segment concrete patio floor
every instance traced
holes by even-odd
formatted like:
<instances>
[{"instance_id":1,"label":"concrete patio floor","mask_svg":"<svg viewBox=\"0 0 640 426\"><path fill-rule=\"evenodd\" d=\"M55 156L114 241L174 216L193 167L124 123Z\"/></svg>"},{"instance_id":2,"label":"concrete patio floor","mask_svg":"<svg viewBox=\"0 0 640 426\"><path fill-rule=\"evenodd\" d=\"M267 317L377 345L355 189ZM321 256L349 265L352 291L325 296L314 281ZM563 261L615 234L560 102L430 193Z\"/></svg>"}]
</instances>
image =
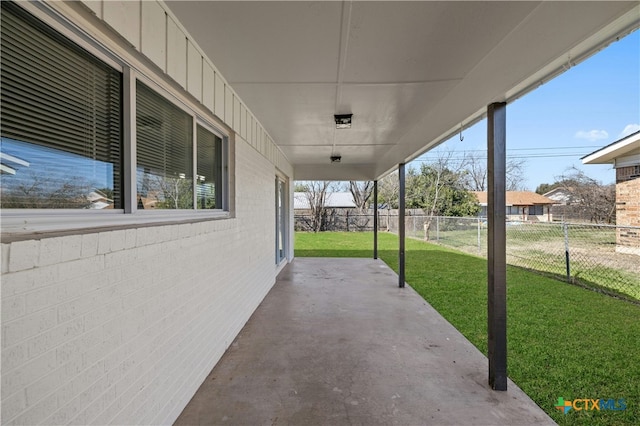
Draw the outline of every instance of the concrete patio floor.
<instances>
[{"instance_id":1,"label":"concrete patio floor","mask_svg":"<svg viewBox=\"0 0 640 426\"><path fill-rule=\"evenodd\" d=\"M381 261L369 259L297 258L281 272L275 285L177 420L175 425L216 424L252 425L387 425L482 425L555 424L538 406L510 380L507 393L492 391L487 384L487 359L410 287L398 288L396 274Z\"/></svg>"}]
</instances>

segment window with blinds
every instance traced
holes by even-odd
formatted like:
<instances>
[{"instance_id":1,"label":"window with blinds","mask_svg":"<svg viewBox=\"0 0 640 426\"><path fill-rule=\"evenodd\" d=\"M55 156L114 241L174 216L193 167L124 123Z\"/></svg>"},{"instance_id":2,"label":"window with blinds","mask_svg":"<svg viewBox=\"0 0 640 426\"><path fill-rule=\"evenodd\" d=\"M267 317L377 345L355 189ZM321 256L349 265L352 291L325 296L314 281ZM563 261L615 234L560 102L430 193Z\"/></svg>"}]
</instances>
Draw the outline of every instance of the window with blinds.
<instances>
[{"instance_id":1,"label":"window with blinds","mask_svg":"<svg viewBox=\"0 0 640 426\"><path fill-rule=\"evenodd\" d=\"M67 40L14 5L2 1L1 34L1 90L2 113L0 154L2 178L1 182L2 208L72 208L99 209L122 208L122 74Z\"/></svg>"},{"instance_id":2,"label":"window with blinds","mask_svg":"<svg viewBox=\"0 0 640 426\"><path fill-rule=\"evenodd\" d=\"M98 58L60 34L11 2L1 2L1 93L2 111L0 149L0 196L2 209L102 209L147 210L151 209L224 210L228 208L226 154L226 140L203 125L194 125L196 114L188 102L177 104L139 80L130 90L135 93L136 119L135 151L131 160L135 163L135 176L130 176L124 166L124 154L131 150L122 125L132 118L124 115L131 97L123 94L123 73ZM130 199L123 199L124 188L135 183L136 190Z\"/></svg>"},{"instance_id":3,"label":"window with blinds","mask_svg":"<svg viewBox=\"0 0 640 426\"><path fill-rule=\"evenodd\" d=\"M222 146L222 139L213 133L198 125L197 130L197 209L222 209L222 158L221 154Z\"/></svg>"},{"instance_id":4,"label":"window with blinds","mask_svg":"<svg viewBox=\"0 0 640 426\"><path fill-rule=\"evenodd\" d=\"M193 209L193 117L142 83L138 81L136 87L136 115L137 175L138 209Z\"/></svg>"}]
</instances>

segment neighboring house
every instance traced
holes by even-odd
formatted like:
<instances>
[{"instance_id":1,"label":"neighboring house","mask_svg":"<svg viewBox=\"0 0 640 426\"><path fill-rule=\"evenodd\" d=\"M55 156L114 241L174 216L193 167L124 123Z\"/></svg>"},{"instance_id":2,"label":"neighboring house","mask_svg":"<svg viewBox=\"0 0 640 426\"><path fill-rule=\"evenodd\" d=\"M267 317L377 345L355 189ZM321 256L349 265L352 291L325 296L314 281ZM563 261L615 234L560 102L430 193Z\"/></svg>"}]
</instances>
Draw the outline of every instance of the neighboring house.
<instances>
[{"instance_id":1,"label":"neighboring house","mask_svg":"<svg viewBox=\"0 0 640 426\"><path fill-rule=\"evenodd\" d=\"M583 164L612 164L616 172L616 220L617 228L616 251L640 255L640 229L634 228L624 228L624 226L640 227L640 130L589 154L582 158Z\"/></svg>"},{"instance_id":2,"label":"neighboring house","mask_svg":"<svg viewBox=\"0 0 640 426\"><path fill-rule=\"evenodd\" d=\"M554 201L554 203L551 207L551 213L555 221L575 221L579 222L587 220L581 201L580 197L576 195L571 187L559 187L541 195Z\"/></svg>"},{"instance_id":3,"label":"neighboring house","mask_svg":"<svg viewBox=\"0 0 640 426\"><path fill-rule=\"evenodd\" d=\"M552 199L543 196L534 192L526 191L506 191L506 219L509 221L523 221L552 222L551 206L555 203ZM481 210L479 216L487 216L487 191L473 191L478 200Z\"/></svg>"},{"instance_id":4,"label":"neighboring house","mask_svg":"<svg viewBox=\"0 0 640 426\"><path fill-rule=\"evenodd\" d=\"M325 195L324 209L317 212L322 214L318 217L313 216L309 201L310 194L305 192L294 192L294 199L295 227L296 231L324 230L351 230L358 229L359 221L358 216L353 216L352 212L356 209L351 192L330 192ZM351 219L348 218L352 214Z\"/></svg>"},{"instance_id":5,"label":"neighboring house","mask_svg":"<svg viewBox=\"0 0 640 426\"><path fill-rule=\"evenodd\" d=\"M559 187L547 192L541 195L548 198L554 201L554 205L567 205L571 204L574 200L574 195L571 190L572 189Z\"/></svg>"},{"instance_id":6,"label":"neighboring house","mask_svg":"<svg viewBox=\"0 0 640 426\"><path fill-rule=\"evenodd\" d=\"M324 207L334 209L355 209L356 207L351 192L332 192L326 194ZM297 213L302 213L310 209L308 193L304 192L294 192L294 210Z\"/></svg>"}]
</instances>

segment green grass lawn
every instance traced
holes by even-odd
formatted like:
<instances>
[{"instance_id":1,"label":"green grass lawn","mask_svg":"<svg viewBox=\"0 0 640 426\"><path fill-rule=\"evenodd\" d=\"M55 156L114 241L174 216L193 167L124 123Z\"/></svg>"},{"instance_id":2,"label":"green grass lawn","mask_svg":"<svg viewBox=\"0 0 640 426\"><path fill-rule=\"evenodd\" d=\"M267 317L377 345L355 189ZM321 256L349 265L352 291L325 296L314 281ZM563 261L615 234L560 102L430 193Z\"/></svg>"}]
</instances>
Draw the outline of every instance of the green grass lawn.
<instances>
[{"instance_id":1,"label":"green grass lawn","mask_svg":"<svg viewBox=\"0 0 640 426\"><path fill-rule=\"evenodd\" d=\"M508 376L559 424L640 425L640 307L636 305L514 267L508 267L507 277L508 297ZM406 239L406 281L436 309L486 355L487 351L487 260L419 241ZM295 254L301 257L372 257L372 233L327 233L296 233ZM569 400L581 398L625 399L627 407L625 411L571 411L566 415L553 408L559 396ZM398 260L398 237L383 232L379 237L379 257L397 272Z\"/></svg>"}]
</instances>

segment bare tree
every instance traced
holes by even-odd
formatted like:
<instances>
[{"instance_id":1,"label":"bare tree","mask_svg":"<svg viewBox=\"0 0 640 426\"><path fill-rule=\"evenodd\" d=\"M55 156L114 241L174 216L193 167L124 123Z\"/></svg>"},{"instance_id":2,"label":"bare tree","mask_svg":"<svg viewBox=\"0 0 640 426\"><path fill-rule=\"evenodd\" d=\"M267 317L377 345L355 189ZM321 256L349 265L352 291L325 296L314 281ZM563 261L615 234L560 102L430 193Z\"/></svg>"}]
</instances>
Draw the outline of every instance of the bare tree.
<instances>
[{"instance_id":1,"label":"bare tree","mask_svg":"<svg viewBox=\"0 0 640 426\"><path fill-rule=\"evenodd\" d=\"M487 188L487 161L486 156L472 152L465 153L466 172L467 170L465 184L468 189L472 191L485 191Z\"/></svg>"},{"instance_id":2,"label":"bare tree","mask_svg":"<svg viewBox=\"0 0 640 426\"><path fill-rule=\"evenodd\" d=\"M506 190L511 191L516 191L525 189L524 188L526 160L522 159L515 159L507 159L506 164Z\"/></svg>"},{"instance_id":3,"label":"bare tree","mask_svg":"<svg viewBox=\"0 0 640 426\"><path fill-rule=\"evenodd\" d=\"M318 232L322 230L326 217L326 205L329 199L332 185L330 181L310 181L306 186L307 191L304 193L308 202L312 218L312 228L314 232Z\"/></svg>"},{"instance_id":4,"label":"bare tree","mask_svg":"<svg viewBox=\"0 0 640 426\"><path fill-rule=\"evenodd\" d=\"M469 190L476 191L487 191L487 160L485 155L475 152L470 152L464 155L463 165L466 171L466 185ZM524 176L524 171L526 164L525 159L512 159L506 160L506 190L511 191L521 190L523 188Z\"/></svg>"},{"instance_id":5,"label":"bare tree","mask_svg":"<svg viewBox=\"0 0 640 426\"><path fill-rule=\"evenodd\" d=\"M53 172L48 172L48 168L37 171L31 171L25 176L3 176L2 203L2 208L79 208L86 209L92 207L88 195L94 187L86 178L80 176L62 176Z\"/></svg>"},{"instance_id":6,"label":"bare tree","mask_svg":"<svg viewBox=\"0 0 640 426\"><path fill-rule=\"evenodd\" d=\"M371 196L374 186L372 181L349 181L349 189L353 197L353 200L359 212L363 212L367 209L369 200Z\"/></svg>"},{"instance_id":7,"label":"bare tree","mask_svg":"<svg viewBox=\"0 0 640 426\"><path fill-rule=\"evenodd\" d=\"M157 208L170 209L189 209L193 208L193 189L192 180L184 177L162 176L160 175L148 174L143 184L143 188L146 193L155 197L157 202Z\"/></svg>"},{"instance_id":8,"label":"bare tree","mask_svg":"<svg viewBox=\"0 0 640 426\"><path fill-rule=\"evenodd\" d=\"M556 178L560 186L571 194L571 204L577 205L580 211L582 217L587 218L592 222L599 223L615 223L615 184L605 185L589 177L582 171L572 167L565 172L562 176Z\"/></svg>"}]
</instances>

